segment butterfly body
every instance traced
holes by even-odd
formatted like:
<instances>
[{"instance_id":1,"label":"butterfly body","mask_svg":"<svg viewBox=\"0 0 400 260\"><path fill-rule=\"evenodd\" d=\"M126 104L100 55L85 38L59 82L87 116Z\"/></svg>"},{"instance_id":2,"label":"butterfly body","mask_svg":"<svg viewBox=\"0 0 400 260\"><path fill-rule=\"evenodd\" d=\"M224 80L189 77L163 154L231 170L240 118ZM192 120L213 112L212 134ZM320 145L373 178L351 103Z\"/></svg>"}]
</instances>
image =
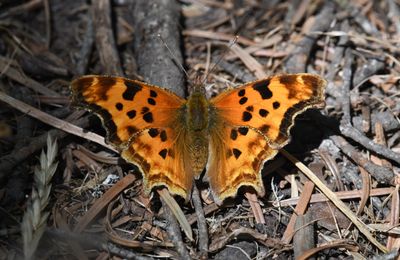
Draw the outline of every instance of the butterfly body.
<instances>
[{"instance_id":1,"label":"butterfly body","mask_svg":"<svg viewBox=\"0 0 400 260\"><path fill-rule=\"evenodd\" d=\"M95 112L100 117L107 131L107 141L121 150L121 154L124 159L138 166L142 172L145 191L150 192L153 187L166 186L172 193L187 198L192 186L193 179L199 177L204 168L216 201L220 202L228 197L235 196L240 186L252 186L260 196L265 193L260 172L265 161L272 159L281 147L289 142L290 130L294 123L295 117L306 109L323 103L326 82L317 75L307 74L284 74L247 83L237 88L226 90L209 101L200 87L195 87L190 97L186 100L165 89L138 81L118 77L98 76L85 76L74 80L71 84L73 104Z\"/></svg>"}]
</instances>

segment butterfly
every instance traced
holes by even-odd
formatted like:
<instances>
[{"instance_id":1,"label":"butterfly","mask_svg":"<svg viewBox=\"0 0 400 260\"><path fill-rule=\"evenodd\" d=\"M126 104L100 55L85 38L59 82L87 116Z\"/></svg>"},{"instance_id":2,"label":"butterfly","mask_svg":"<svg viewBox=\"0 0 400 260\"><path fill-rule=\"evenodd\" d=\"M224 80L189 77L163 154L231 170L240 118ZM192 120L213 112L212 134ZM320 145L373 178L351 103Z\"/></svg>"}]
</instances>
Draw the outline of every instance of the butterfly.
<instances>
[{"instance_id":1,"label":"butterfly","mask_svg":"<svg viewBox=\"0 0 400 260\"><path fill-rule=\"evenodd\" d=\"M264 162L271 160L290 139L290 130L294 124L295 117L306 109L321 106L324 102L324 90L327 82L317 75L303 73L277 75L247 83L236 88L226 90L211 99L207 99L203 87L195 86L192 94L186 100L166 89L139 81L118 77L89 75L78 78L71 82L72 103L76 106L92 111L100 117L107 132L106 141L112 144L121 152L121 156L128 162L137 166L142 173L144 189L147 194L155 187L166 186L171 193L188 199L194 179L199 178L204 169L216 202L220 203L226 198L235 196L241 186L252 186L260 197L265 193L261 173Z\"/></svg>"}]
</instances>

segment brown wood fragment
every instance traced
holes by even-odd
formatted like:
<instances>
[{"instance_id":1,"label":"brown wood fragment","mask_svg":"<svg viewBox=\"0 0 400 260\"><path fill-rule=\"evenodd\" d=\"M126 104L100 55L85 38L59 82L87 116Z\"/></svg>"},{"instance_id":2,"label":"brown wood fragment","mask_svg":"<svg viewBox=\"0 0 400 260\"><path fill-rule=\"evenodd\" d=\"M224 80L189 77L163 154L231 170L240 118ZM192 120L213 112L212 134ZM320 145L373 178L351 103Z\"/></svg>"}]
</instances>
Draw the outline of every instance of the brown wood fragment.
<instances>
[{"instance_id":1,"label":"brown wood fragment","mask_svg":"<svg viewBox=\"0 0 400 260\"><path fill-rule=\"evenodd\" d=\"M315 247L315 235L314 224L312 214L309 212L304 215L298 215L295 222L295 231L293 239L293 244L294 256L296 260L307 250L311 249ZM313 256L307 259L315 259Z\"/></svg>"},{"instance_id":2,"label":"brown wood fragment","mask_svg":"<svg viewBox=\"0 0 400 260\"><path fill-rule=\"evenodd\" d=\"M111 0L99 0L92 2L92 14L95 31L96 44L102 66L104 69L105 74L119 76L123 76L124 74L121 68L121 65L118 53L111 22Z\"/></svg>"},{"instance_id":3,"label":"brown wood fragment","mask_svg":"<svg viewBox=\"0 0 400 260\"><path fill-rule=\"evenodd\" d=\"M315 185L310 181L307 181L304 185L303 191L300 197L293 214L292 215L285 231L282 238L281 239L283 243L288 244L289 244L295 234L296 230L295 226L297 222L296 220L297 218L305 213L309 203Z\"/></svg>"},{"instance_id":4,"label":"brown wood fragment","mask_svg":"<svg viewBox=\"0 0 400 260\"><path fill-rule=\"evenodd\" d=\"M359 167L361 175L362 181L362 194L358 209L356 214L360 216L364 209L364 208L367 203L369 198L370 198L370 192L371 186L370 177L368 173L364 168L360 167Z\"/></svg>"},{"instance_id":5,"label":"brown wood fragment","mask_svg":"<svg viewBox=\"0 0 400 260\"><path fill-rule=\"evenodd\" d=\"M138 73L143 77L146 82L169 89L181 97L185 97L184 81L185 77L178 64L183 64L182 54L180 51L180 39L179 28L180 8L175 0L158 1L156 0L139 0L134 2L134 6L132 15L134 22L136 32L133 44L133 48L138 66ZM177 60L175 61L162 42L158 35L162 37L173 53Z\"/></svg>"},{"instance_id":6,"label":"brown wood fragment","mask_svg":"<svg viewBox=\"0 0 400 260\"><path fill-rule=\"evenodd\" d=\"M246 191L245 196L248 200L252 210L254 216L257 224L265 224L265 220L262 209L259 202L256 194L250 192L247 192Z\"/></svg>"}]
</instances>

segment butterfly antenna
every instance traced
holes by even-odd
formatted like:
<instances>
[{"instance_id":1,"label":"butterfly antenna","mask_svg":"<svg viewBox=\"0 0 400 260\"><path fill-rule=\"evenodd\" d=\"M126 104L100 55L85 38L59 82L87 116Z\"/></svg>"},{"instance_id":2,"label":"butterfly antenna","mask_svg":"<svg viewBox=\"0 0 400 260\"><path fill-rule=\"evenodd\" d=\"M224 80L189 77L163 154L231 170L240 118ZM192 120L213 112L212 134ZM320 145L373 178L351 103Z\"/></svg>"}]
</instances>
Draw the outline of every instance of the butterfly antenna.
<instances>
[{"instance_id":1,"label":"butterfly antenna","mask_svg":"<svg viewBox=\"0 0 400 260\"><path fill-rule=\"evenodd\" d=\"M187 79L189 79L189 77L188 73L184 67L183 68L182 62L180 62L176 56L172 51L164 40L162 36L160 35L162 34L158 34L158 36L161 41L168 51L176 64L178 65L185 75L186 75Z\"/></svg>"},{"instance_id":2,"label":"butterfly antenna","mask_svg":"<svg viewBox=\"0 0 400 260\"><path fill-rule=\"evenodd\" d=\"M239 37L237 34L229 43L229 45L228 45L223 53L214 64L211 69L207 72L202 82L202 84L203 86L206 82L209 75L213 72L214 72L218 64L225 58L228 53L228 49L229 51L237 42Z\"/></svg>"}]
</instances>

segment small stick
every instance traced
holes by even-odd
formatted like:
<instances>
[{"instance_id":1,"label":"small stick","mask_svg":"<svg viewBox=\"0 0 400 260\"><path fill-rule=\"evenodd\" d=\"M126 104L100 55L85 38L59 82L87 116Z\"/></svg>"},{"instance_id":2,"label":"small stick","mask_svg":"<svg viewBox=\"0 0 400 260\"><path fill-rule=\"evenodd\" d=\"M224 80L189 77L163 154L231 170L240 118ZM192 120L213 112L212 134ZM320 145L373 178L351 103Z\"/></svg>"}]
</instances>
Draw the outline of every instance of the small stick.
<instances>
[{"instance_id":1,"label":"small stick","mask_svg":"<svg viewBox=\"0 0 400 260\"><path fill-rule=\"evenodd\" d=\"M191 258L182 239L182 237L180 229L176 219L171 210L164 200L162 199L161 199L163 207L164 214L163 215L165 219L168 223L167 228L168 237L170 238L172 242L175 246L175 248L179 255L181 259L191 259Z\"/></svg>"},{"instance_id":2,"label":"small stick","mask_svg":"<svg viewBox=\"0 0 400 260\"><path fill-rule=\"evenodd\" d=\"M199 191L196 185L193 185L192 200L195 210L197 216L199 235L199 242L200 258L203 259L208 259L208 243L209 245L208 230L204 212L201 201Z\"/></svg>"},{"instance_id":3,"label":"small stick","mask_svg":"<svg viewBox=\"0 0 400 260\"><path fill-rule=\"evenodd\" d=\"M105 70L105 74L122 76L124 75L118 53L112 29L111 18L111 4L109 0L100 0L92 2L92 8L91 12L95 31L96 44L102 66Z\"/></svg>"}]
</instances>

